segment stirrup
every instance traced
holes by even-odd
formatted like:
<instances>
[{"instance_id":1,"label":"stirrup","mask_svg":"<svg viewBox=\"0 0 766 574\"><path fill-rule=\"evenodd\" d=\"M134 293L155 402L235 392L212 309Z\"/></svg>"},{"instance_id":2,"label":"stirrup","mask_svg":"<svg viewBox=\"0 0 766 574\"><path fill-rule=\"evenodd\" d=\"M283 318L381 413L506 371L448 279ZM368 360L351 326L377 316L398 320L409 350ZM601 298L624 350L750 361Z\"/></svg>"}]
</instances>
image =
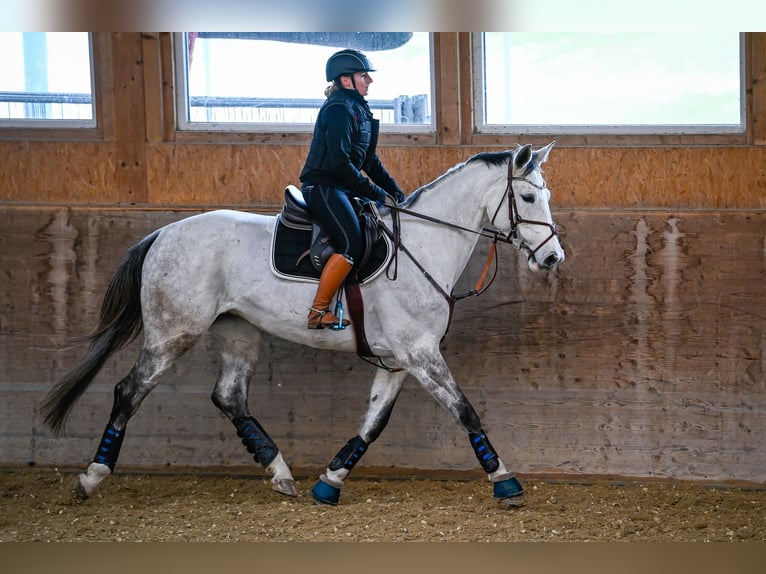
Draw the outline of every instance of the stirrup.
<instances>
[{"instance_id":1,"label":"stirrup","mask_svg":"<svg viewBox=\"0 0 766 574\"><path fill-rule=\"evenodd\" d=\"M323 310L317 309L313 307L309 307L310 314L309 315L307 329L321 329L328 328L337 330L339 329L343 329L350 324L350 321L343 319L339 319L331 313L329 307ZM328 314L333 320L325 323L324 318Z\"/></svg>"}]
</instances>

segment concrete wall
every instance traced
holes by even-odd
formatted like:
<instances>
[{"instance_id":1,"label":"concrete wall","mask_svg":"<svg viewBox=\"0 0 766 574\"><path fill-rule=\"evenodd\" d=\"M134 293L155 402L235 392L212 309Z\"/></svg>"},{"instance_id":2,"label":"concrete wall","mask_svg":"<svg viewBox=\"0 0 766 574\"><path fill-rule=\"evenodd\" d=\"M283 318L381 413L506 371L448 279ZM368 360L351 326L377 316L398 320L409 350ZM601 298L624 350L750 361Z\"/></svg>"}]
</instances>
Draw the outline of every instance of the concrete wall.
<instances>
[{"instance_id":1,"label":"concrete wall","mask_svg":"<svg viewBox=\"0 0 766 574\"><path fill-rule=\"evenodd\" d=\"M766 270L766 214L731 211L560 210L556 214L569 260L554 274L532 274L516 251L501 245L498 280L483 296L459 302L443 351L459 382L479 412L497 450L521 473L606 474L766 482L766 361L764 277ZM157 227L192 213L187 211L45 208L1 208L4 230L0 232L0 464L85 465L91 458L110 411L112 387L128 371L136 355L138 342L113 358L72 412L66 438L54 438L42 423L36 406L55 379L75 364L85 349L74 340L94 327L104 287L128 246ZM268 338L250 397L250 406L296 467L322 467L356 431L375 369L351 355L310 350ZM209 400L218 365L208 340L185 356L148 398L129 425L120 466L255 466L230 425ZM477 464L462 432L414 379L408 379L388 427L361 464L408 469L475 469ZM465 274L466 287L480 274L487 248L481 245Z\"/></svg>"}]
</instances>

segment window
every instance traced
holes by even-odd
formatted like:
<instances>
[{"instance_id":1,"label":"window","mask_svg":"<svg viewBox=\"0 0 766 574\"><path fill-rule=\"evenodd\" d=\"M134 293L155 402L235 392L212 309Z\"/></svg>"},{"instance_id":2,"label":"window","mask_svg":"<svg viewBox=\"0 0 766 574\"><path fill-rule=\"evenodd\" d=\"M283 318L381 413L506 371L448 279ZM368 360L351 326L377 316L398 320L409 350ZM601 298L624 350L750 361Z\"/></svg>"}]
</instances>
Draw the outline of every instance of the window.
<instances>
[{"instance_id":1,"label":"window","mask_svg":"<svg viewBox=\"0 0 766 574\"><path fill-rule=\"evenodd\" d=\"M198 33L175 34L175 44L178 94L177 111L179 129L194 130L284 131L310 131L325 97L325 63L332 53L346 47L359 49L366 54L376 69L367 99L375 117L381 120L382 131L432 131L432 104L431 43L429 33Z\"/></svg>"},{"instance_id":2,"label":"window","mask_svg":"<svg viewBox=\"0 0 766 574\"><path fill-rule=\"evenodd\" d=\"M743 133L745 129L744 113L742 40L739 33L484 33L477 37L478 73L475 104L477 129L481 132L547 133Z\"/></svg>"},{"instance_id":3,"label":"window","mask_svg":"<svg viewBox=\"0 0 766 574\"><path fill-rule=\"evenodd\" d=\"M0 86L0 125L12 127L96 127L94 108L92 63L90 34L85 33L19 32L1 32L0 37Z\"/></svg>"}]
</instances>

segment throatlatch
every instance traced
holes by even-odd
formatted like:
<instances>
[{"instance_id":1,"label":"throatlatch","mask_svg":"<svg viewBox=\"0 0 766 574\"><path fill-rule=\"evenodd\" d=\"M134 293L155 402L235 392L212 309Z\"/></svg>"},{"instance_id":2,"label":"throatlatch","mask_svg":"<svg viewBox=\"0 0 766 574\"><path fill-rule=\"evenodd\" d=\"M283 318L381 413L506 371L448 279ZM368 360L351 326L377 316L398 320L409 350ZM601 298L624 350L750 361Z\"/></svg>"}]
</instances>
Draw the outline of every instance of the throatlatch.
<instances>
[{"instance_id":1,"label":"throatlatch","mask_svg":"<svg viewBox=\"0 0 766 574\"><path fill-rule=\"evenodd\" d=\"M109 423L106 428L103 434L95 456L93 462L106 465L113 472L119 455L124 436L124 431L119 431Z\"/></svg>"},{"instance_id":2,"label":"throatlatch","mask_svg":"<svg viewBox=\"0 0 766 574\"><path fill-rule=\"evenodd\" d=\"M370 445L358 435L351 439L346 444L333 459L328 466L329 470L334 471L344 468L351 471Z\"/></svg>"},{"instance_id":3,"label":"throatlatch","mask_svg":"<svg viewBox=\"0 0 766 574\"><path fill-rule=\"evenodd\" d=\"M265 468L275 459L278 453L278 448L271 438L255 419L251 416L245 417L236 417L232 421L236 428L239 436L249 452L254 455L255 461L259 463Z\"/></svg>"},{"instance_id":4,"label":"throatlatch","mask_svg":"<svg viewBox=\"0 0 766 574\"><path fill-rule=\"evenodd\" d=\"M483 430L479 433L469 433L469 440L477 458L482 467L487 473L491 473L495 471L499 468L498 455L491 444Z\"/></svg>"}]
</instances>

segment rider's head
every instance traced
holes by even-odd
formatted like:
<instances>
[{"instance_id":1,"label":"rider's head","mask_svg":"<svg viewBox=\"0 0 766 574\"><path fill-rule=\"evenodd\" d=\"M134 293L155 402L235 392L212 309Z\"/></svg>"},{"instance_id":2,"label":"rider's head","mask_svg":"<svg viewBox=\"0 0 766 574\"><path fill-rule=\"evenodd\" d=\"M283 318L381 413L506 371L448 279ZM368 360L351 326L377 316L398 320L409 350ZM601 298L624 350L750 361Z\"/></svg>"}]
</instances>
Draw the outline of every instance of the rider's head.
<instances>
[{"instance_id":1,"label":"rider's head","mask_svg":"<svg viewBox=\"0 0 766 574\"><path fill-rule=\"evenodd\" d=\"M326 64L326 79L334 85L342 88L355 90L363 96L367 95L369 84L373 81L368 72L375 71L369 60L362 52L352 49L344 49L333 54L328 60Z\"/></svg>"}]
</instances>

